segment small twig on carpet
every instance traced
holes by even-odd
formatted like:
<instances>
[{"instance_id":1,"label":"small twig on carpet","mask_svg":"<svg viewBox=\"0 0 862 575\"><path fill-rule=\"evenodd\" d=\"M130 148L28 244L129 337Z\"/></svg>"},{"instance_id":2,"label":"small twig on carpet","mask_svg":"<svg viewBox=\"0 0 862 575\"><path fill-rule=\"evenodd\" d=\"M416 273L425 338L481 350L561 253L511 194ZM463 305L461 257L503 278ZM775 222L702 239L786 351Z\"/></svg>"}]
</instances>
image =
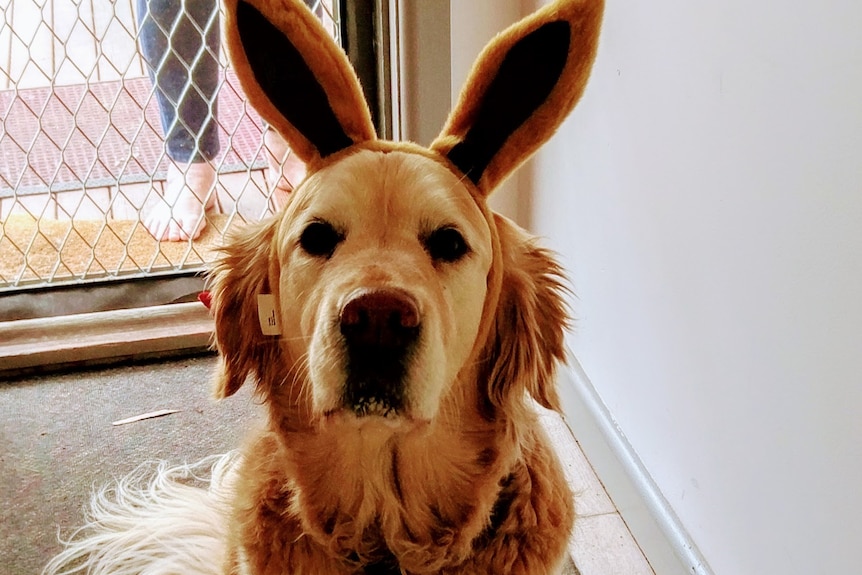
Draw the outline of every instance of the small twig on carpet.
<instances>
[{"instance_id":1,"label":"small twig on carpet","mask_svg":"<svg viewBox=\"0 0 862 575\"><path fill-rule=\"evenodd\" d=\"M154 411L123 419L112 422L113 426L123 425L147 419L157 418L179 412L182 410L174 409L164 409L162 410Z\"/></svg>"}]
</instances>

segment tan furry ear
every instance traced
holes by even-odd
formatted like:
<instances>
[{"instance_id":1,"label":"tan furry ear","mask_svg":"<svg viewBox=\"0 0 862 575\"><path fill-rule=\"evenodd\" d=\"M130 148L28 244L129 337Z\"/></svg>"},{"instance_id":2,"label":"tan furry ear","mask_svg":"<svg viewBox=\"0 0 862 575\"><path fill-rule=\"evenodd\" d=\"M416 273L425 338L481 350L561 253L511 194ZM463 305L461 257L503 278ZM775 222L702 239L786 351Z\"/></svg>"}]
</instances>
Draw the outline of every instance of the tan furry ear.
<instances>
[{"instance_id":1,"label":"tan furry ear","mask_svg":"<svg viewBox=\"0 0 862 575\"><path fill-rule=\"evenodd\" d=\"M259 381L268 368L272 372L278 358L278 340L270 336L263 335L258 318L257 294L271 293L270 277L277 278L277 262L270 257L277 220L269 220L263 223L244 228L240 235L232 239L221 250L223 254L210 271L211 310L215 320L215 346L220 355L214 387L215 396L220 399L233 395L251 375Z\"/></svg>"},{"instance_id":2,"label":"tan furry ear","mask_svg":"<svg viewBox=\"0 0 862 575\"><path fill-rule=\"evenodd\" d=\"M583 93L596 52L604 2L600 0L558 0L505 30L489 43L477 60L456 106L451 113L443 130L431 147L446 157L487 196L554 133Z\"/></svg>"},{"instance_id":3,"label":"tan furry ear","mask_svg":"<svg viewBox=\"0 0 862 575\"><path fill-rule=\"evenodd\" d=\"M333 40L314 14L300 0L225 0L224 36L231 62L248 100L258 113L280 133L303 162L312 163L351 145L377 138L371 116L358 79L345 54Z\"/></svg>"},{"instance_id":4,"label":"tan furry ear","mask_svg":"<svg viewBox=\"0 0 862 575\"><path fill-rule=\"evenodd\" d=\"M525 390L542 406L559 411L560 407L555 380L556 363L565 361L564 333L570 322L563 295L566 291L562 270L549 251L536 245L526 233L504 217L495 215L500 240L503 271L502 287L493 327L485 353L487 364L488 397L493 407L504 408L511 401L518 401Z\"/></svg>"}]
</instances>

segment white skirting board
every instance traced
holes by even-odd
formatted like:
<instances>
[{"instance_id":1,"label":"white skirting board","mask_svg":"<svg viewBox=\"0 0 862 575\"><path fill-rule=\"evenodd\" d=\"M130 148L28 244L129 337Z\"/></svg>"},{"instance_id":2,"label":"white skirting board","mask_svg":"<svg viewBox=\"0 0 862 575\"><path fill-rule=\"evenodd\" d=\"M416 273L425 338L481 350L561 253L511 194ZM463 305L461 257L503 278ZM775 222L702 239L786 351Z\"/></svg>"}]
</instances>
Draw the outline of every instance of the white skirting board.
<instances>
[{"instance_id":1,"label":"white skirting board","mask_svg":"<svg viewBox=\"0 0 862 575\"><path fill-rule=\"evenodd\" d=\"M714 575L709 567L618 426L574 355L569 352L568 365L559 370L558 378L565 419L634 537L657 575Z\"/></svg>"}]
</instances>

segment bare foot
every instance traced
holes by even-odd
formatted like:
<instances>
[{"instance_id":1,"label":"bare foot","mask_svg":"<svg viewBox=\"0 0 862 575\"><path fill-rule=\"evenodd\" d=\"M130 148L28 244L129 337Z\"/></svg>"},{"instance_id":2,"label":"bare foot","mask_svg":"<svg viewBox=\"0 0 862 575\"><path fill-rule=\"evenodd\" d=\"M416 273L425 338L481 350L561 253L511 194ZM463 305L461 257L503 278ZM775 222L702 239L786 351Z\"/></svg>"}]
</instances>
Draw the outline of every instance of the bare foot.
<instances>
[{"instance_id":1,"label":"bare foot","mask_svg":"<svg viewBox=\"0 0 862 575\"><path fill-rule=\"evenodd\" d=\"M206 211L214 205L215 199L214 185L216 177L214 168L207 162L198 162L185 165L169 164L163 197L152 211L144 219L144 225L154 238L161 241L185 241L199 237L206 224Z\"/></svg>"},{"instance_id":2,"label":"bare foot","mask_svg":"<svg viewBox=\"0 0 862 575\"><path fill-rule=\"evenodd\" d=\"M306 177L306 165L294 155L281 136L271 128L267 128L264 137L265 151L268 163L266 175L267 184L271 192L270 199L270 207L274 213L280 211L286 203L290 192Z\"/></svg>"}]
</instances>

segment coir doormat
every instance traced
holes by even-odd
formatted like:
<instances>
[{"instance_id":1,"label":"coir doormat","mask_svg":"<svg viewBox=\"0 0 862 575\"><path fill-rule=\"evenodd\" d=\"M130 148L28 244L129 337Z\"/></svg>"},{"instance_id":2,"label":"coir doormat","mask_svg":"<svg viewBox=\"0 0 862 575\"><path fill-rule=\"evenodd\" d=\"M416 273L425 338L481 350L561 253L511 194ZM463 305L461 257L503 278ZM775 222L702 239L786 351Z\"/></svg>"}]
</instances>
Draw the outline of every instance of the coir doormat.
<instances>
[{"instance_id":1,"label":"coir doormat","mask_svg":"<svg viewBox=\"0 0 862 575\"><path fill-rule=\"evenodd\" d=\"M180 269L200 268L213 261L228 229L237 227L243 223L239 218L222 215L208 216L208 224L198 239L191 242L157 242L137 220L80 221L66 220L38 220L28 215L13 215L0 222L0 288L33 283L72 281Z\"/></svg>"}]
</instances>

